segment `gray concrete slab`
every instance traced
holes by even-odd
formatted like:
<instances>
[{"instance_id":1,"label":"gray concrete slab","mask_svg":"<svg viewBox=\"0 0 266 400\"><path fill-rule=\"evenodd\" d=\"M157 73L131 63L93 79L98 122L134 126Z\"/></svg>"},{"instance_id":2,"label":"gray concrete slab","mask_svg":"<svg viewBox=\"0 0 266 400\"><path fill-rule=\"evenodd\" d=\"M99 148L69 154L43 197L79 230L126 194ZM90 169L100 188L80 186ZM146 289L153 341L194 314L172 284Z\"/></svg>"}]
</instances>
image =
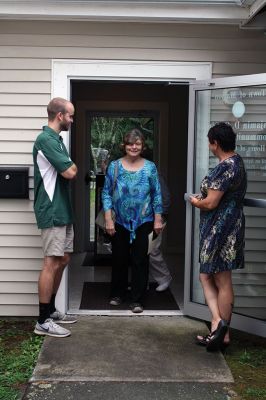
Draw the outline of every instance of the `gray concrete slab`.
<instances>
[{"instance_id":1,"label":"gray concrete slab","mask_svg":"<svg viewBox=\"0 0 266 400\"><path fill-rule=\"evenodd\" d=\"M200 382L233 382L231 373L221 353L208 353L205 348L195 345L195 334L208 332L204 323L184 317L96 317L92 317L79 317L77 324L69 326L72 332L71 337L60 339L47 337L45 341L31 381L54 382L54 381L77 382L189 382L195 383Z\"/></svg>"},{"instance_id":2,"label":"gray concrete slab","mask_svg":"<svg viewBox=\"0 0 266 400\"><path fill-rule=\"evenodd\" d=\"M112 382L83 382L75 383L60 382L56 383L37 383L31 384L22 400L114 400L203 400L226 400L233 399L235 394L231 391L229 387L222 384L198 383L154 383L128 382L124 383Z\"/></svg>"}]
</instances>

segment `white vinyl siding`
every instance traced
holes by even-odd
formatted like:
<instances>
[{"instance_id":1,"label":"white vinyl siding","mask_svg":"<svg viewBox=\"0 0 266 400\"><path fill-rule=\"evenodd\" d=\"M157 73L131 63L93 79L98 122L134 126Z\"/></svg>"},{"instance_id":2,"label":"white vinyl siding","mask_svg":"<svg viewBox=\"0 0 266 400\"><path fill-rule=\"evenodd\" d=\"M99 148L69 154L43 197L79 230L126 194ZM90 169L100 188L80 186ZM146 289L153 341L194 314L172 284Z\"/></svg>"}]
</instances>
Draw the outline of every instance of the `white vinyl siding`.
<instances>
[{"instance_id":1,"label":"white vinyl siding","mask_svg":"<svg viewBox=\"0 0 266 400\"><path fill-rule=\"evenodd\" d=\"M232 25L225 26L221 25L156 24L76 22L12 21L2 20L0 26L0 166L30 166L30 200L8 200L0 199L0 315L38 315L37 281L42 259L39 232L36 227L33 211L33 190L32 145L41 128L46 122L46 106L50 99L51 87L51 59L97 59L179 61L200 61L212 63L213 77L246 74L261 73L266 71L266 54L265 50L266 38L262 31L242 30ZM263 249L256 251L256 257L263 257ZM260 217L257 223L262 223Z\"/></svg>"}]
</instances>

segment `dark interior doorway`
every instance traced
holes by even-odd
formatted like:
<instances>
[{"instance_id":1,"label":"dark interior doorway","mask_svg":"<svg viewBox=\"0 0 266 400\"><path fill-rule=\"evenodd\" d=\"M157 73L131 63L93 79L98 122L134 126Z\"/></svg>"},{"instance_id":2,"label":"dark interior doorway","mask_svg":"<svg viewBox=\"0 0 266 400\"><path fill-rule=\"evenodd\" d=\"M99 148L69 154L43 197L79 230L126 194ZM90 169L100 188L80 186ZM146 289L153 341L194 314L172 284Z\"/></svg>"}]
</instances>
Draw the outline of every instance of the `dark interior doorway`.
<instances>
[{"instance_id":1,"label":"dark interior doorway","mask_svg":"<svg viewBox=\"0 0 266 400\"><path fill-rule=\"evenodd\" d=\"M159 114L153 111L140 110L132 111L94 111L88 110L86 114L86 133L85 147L87 150L87 156L85 160L88 170L85 179L88 190L86 208L85 214L88 218L85 228L87 228L85 239L84 247L86 247L87 255L82 265L106 265L110 264L110 239L95 223L95 218L102 207L101 200L101 193L104 183L104 179L106 171L110 162L121 157L121 152L120 145L123 139L124 133L134 128L140 129L145 136L146 146L144 157L154 160L154 152L157 152L153 142L157 143Z\"/></svg>"},{"instance_id":2,"label":"dark interior doorway","mask_svg":"<svg viewBox=\"0 0 266 400\"><path fill-rule=\"evenodd\" d=\"M89 189L86 185L86 178L90 172L88 156L88 139L90 132L88 125L88 116L103 115L117 115L122 114L130 116L159 115L158 130L154 138L154 151L153 158L167 182L171 195L172 202L169 212L169 220L166 234L164 238L163 251L171 257L180 256L184 253L185 231L185 207L183 196L186 186L187 146L188 102L188 85L184 84L176 85L170 85L166 82L160 82L82 81L73 80L71 84L71 99L76 109L75 118L71 133L71 156L79 168L79 176L74 185L73 192L74 207L76 216L75 233L75 252L77 256L78 264L82 264L85 257L89 250L88 243L88 232L95 227L88 227L89 223L95 219L92 214L92 208L88 206L90 199ZM75 283L78 279L78 268L69 270L69 282L70 288L69 300L70 308L77 308L72 300L74 294L73 286L83 293L84 287ZM86 277L84 282L94 282L96 269L92 274L93 265ZM99 278L100 282L109 280L107 272L104 278ZM103 269L100 265L97 272L104 274ZM177 267L183 269L183 263ZM81 275L86 267L84 266Z\"/></svg>"}]
</instances>

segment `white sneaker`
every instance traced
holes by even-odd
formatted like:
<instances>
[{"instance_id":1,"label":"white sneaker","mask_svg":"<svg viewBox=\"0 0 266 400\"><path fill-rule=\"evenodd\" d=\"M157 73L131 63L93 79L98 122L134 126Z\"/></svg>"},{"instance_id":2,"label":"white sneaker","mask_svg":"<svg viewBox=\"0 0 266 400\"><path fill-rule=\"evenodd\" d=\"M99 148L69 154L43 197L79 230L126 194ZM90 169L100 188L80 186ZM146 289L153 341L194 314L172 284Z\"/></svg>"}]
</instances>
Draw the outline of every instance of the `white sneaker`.
<instances>
[{"instance_id":1,"label":"white sneaker","mask_svg":"<svg viewBox=\"0 0 266 400\"><path fill-rule=\"evenodd\" d=\"M53 320L49 318L50 319L46 319L44 323L40 325L37 321L35 328L34 333L38 335L44 336L45 335L55 337L66 337L71 335L70 331L60 326L53 322Z\"/></svg>"},{"instance_id":2,"label":"white sneaker","mask_svg":"<svg viewBox=\"0 0 266 400\"><path fill-rule=\"evenodd\" d=\"M132 303L131 305L130 303L130 308L133 313L142 313L144 309L143 310L143 306L139 303Z\"/></svg>"},{"instance_id":3,"label":"white sneaker","mask_svg":"<svg viewBox=\"0 0 266 400\"><path fill-rule=\"evenodd\" d=\"M60 311L56 310L50 316L51 320L52 318L54 322L62 324L71 324L77 322L77 319L74 317L73 316L62 313Z\"/></svg>"},{"instance_id":4,"label":"white sneaker","mask_svg":"<svg viewBox=\"0 0 266 400\"><path fill-rule=\"evenodd\" d=\"M166 290L169 286L172 280L172 277L170 277L167 281L163 283L156 287L156 291L160 292Z\"/></svg>"},{"instance_id":5,"label":"white sneaker","mask_svg":"<svg viewBox=\"0 0 266 400\"><path fill-rule=\"evenodd\" d=\"M110 299L109 304L115 306L117 306L121 304L122 303L122 299L119 297L114 297Z\"/></svg>"}]
</instances>

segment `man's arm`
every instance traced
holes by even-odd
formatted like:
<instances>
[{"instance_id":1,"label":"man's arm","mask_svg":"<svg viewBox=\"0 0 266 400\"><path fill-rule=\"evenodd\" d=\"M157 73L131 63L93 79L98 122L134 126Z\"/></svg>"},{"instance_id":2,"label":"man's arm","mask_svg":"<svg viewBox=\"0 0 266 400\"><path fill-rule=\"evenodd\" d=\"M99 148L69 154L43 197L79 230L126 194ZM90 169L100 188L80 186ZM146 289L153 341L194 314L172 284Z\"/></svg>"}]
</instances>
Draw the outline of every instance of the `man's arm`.
<instances>
[{"instance_id":1,"label":"man's arm","mask_svg":"<svg viewBox=\"0 0 266 400\"><path fill-rule=\"evenodd\" d=\"M78 170L77 171L77 166L73 163L68 169L62 172L61 171L61 175L66 179L69 179L70 180L75 178L77 174Z\"/></svg>"}]
</instances>

